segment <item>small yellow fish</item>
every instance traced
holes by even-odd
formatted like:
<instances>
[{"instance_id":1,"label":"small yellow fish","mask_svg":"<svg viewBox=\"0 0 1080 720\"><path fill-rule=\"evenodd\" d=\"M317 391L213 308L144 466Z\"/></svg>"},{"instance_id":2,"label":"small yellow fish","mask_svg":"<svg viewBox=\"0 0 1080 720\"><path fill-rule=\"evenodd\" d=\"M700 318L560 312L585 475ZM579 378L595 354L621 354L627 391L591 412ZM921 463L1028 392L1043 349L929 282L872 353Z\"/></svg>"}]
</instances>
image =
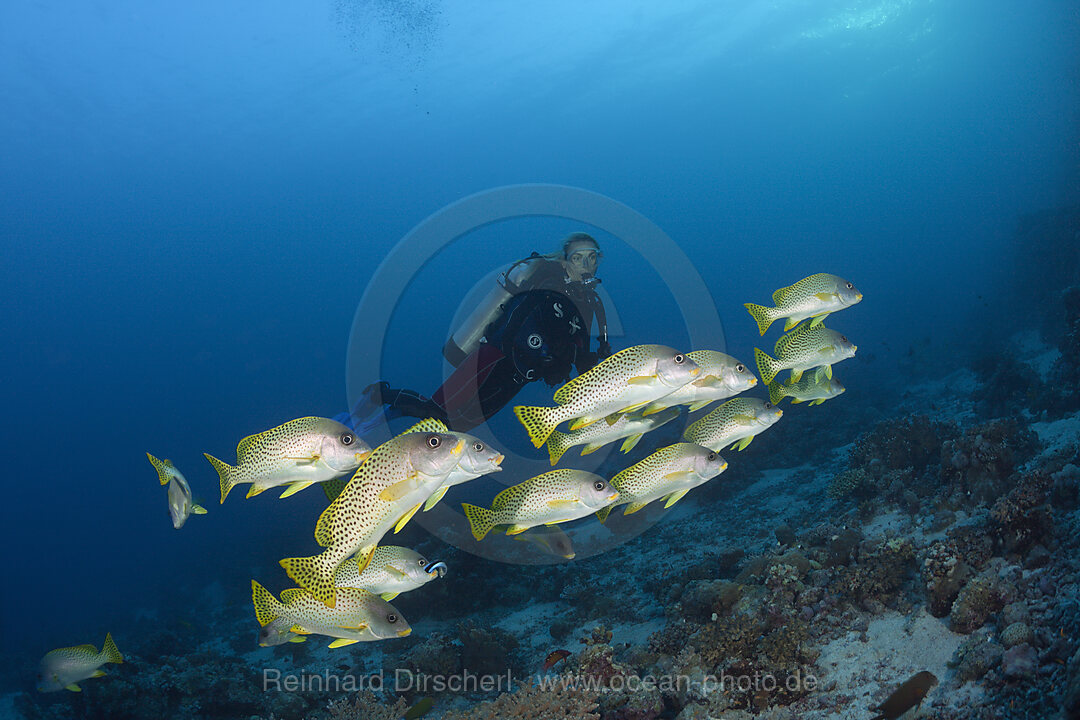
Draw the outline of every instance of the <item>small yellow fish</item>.
<instances>
[{"instance_id":1,"label":"small yellow fish","mask_svg":"<svg viewBox=\"0 0 1080 720\"><path fill-rule=\"evenodd\" d=\"M655 499L666 498L665 508L669 507L686 495L690 490L721 474L728 466L727 462L714 451L693 443L677 443L658 450L639 462L625 469L612 478L611 485L620 493L617 501L599 510L596 515L603 523L616 505L627 504L624 514L631 514L640 510Z\"/></svg>"},{"instance_id":2,"label":"small yellow fish","mask_svg":"<svg viewBox=\"0 0 1080 720\"><path fill-rule=\"evenodd\" d=\"M826 273L819 273L805 278L790 286L778 289L772 296L776 307L771 308L746 302L746 307L759 326L760 335L764 335L773 321L786 317L785 331L791 330L802 319L813 318L811 325L816 326L832 313L858 303L863 297L853 284L838 276Z\"/></svg>"},{"instance_id":3,"label":"small yellow fish","mask_svg":"<svg viewBox=\"0 0 1080 720\"><path fill-rule=\"evenodd\" d=\"M162 485L169 483L167 494L170 514L174 528L179 529L184 525L191 514L206 514L206 509L193 501L192 491L185 478L169 459L160 460L151 454L147 453L148 458L158 474L159 480Z\"/></svg>"},{"instance_id":4,"label":"small yellow fish","mask_svg":"<svg viewBox=\"0 0 1080 720\"><path fill-rule=\"evenodd\" d=\"M101 666L107 663L122 663L123 659L110 634L106 635L102 651L98 652L94 646L89 644L56 649L46 653L40 662L36 687L39 692L51 692L65 689L75 692L82 691L77 682L87 679L104 676Z\"/></svg>"},{"instance_id":5,"label":"small yellow fish","mask_svg":"<svg viewBox=\"0 0 1080 720\"><path fill-rule=\"evenodd\" d=\"M512 536L516 540L532 544L547 554L572 560L576 555L571 539L562 529L556 525L533 528L523 533Z\"/></svg>"},{"instance_id":6,"label":"small yellow fish","mask_svg":"<svg viewBox=\"0 0 1080 720\"><path fill-rule=\"evenodd\" d=\"M170 459L160 460L147 451L146 455L157 473L160 485L165 486L175 477L183 478L183 476Z\"/></svg>"},{"instance_id":7,"label":"small yellow fish","mask_svg":"<svg viewBox=\"0 0 1080 720\"><path fill-rule=\"evenodd\" d=\"M416 589L445 573L445 563L432 563L415 551L405 547L385 545L376 547L364 571L360 572L358 562L348 561L342 563L337 569L335 576L335 583L338 588L349 587L365 589L380 596L387 601L393 600L398 594ZM438 565L442 565L442 571L434 568Z\"/></svg>"},{"instance_id":8,"label":"small yellow fish","mask_svg":"<svg viewBox=\"0 0 1080 720\"><path fill-rule=\"evenodd\" d=\"M282 559L280 564L292 579L330 607L334 606L335 574L339 564L352 555L358 555L361 573L369 561L376 546L392 527L400 530L457 466L466 445L465 438L445 433L410 431L379 445L353 476L342 492L319 517L314 538L325 550L317 556Z\"/></svg>"},{"instance_id":9,"label":"small yellow fish","mask_svg":"<svg viewBox=\"0 0 1080 720\"><path fill-rule=\"evenodd\" d=\"M287 642L294 643L301 643L306 641L306 636L293 632L292 629L294 622L288 619L279 617L262 627L259 632L258 641L259 647L267 647L280 645Z\"/></svg>"},{"instance_id":10,"label":"small yellow fish","mask_svg":"<svg viewBox=\"0 0 1080 720\"><path fill-rule=\"evenodd\" d=\"M689 405L690 412L694 412L713 402L731 397L757 385L757 379L745 364L729 355L717 351L701 350L687 353L687 357L694 361L701 370L696 379L671 393L651 403L642 412L647 416L660 411L667 407L679 405Z\"/></svg>"},{"instance_id":11,"label":"small yellow fish","mask_svg":"<svg viewBox=\"0 0 1080 720\"><path fill-rule=\"evenodd\" d=\"M619 495L605 479L592 473L573 469L562 469L547 472L505 489L494 498L491 509L463 503L464 511L476 540L481 540L497 525L509 525L508 535L517 534L537 525L552 525L586 516L615 501Z\"/></svg>"},{"instance_id":12,"label":"small yellow fish","mask_svg":"<svg viewBox=\"0 0 1080 720\"><path fill-rule=\"evenodd\" d=\"M690 425L683 433L683 439L688 442L697 444L717 452L729 445L739 450L745 449L756 435L769 428L782 416L783 412L770 403L757 398L745 397L737 397L724 402L717 408Z\"/></svg>"},{"instance_id":13,"label":"small yellow fish","mask_svg":"<svg viewBox=\"0 0 1080 720\"><path fill-rule=\"evenodd\" d=\"M791 370L791 383L798 382L805 370L823 366L826 377L831 379L832 375L831 365L835 363L854 356L857 349L844 335L823 326L815 326L805 322L793 331L781 337L775 345L776 360L761 350L754 348L760 375L766 384L771 383L779 372L785 369Z\"/></svg>"},{"instance_id":14,"label":"small yellow fish","mask_svg":"<svg viewBox=\"0 0 1080 720\"><path fill-rule=\"evenodd\" d=\"M818 368L815 372L804 374L799 381L789 385L775 381L768 383L768 388L771 402L776 406L784 397L791 397L793 404L809 401L810 406L822 403L845 392L845 388L836 378L828 378L824 368Z\"/></svg>"},{"instance_id":15,"label":"small yellow fish","mask_svg":"<svg viewBox=\"0 0 1080 720\"><path fill-rule=\"evenodd\" d=\"M556 430L548 437L547 444L551 465L556 465L566 450L573 446L584 445L581 455L587 455L609 443L626 438L621 447L622 452L629 452L638 442L644 434L659 427L680 416L679 409L674 407L663 410L659 413L645 417L638 413L620 413L614 423L597 422L576 430L565 433Z\"/></svg>"},{"instance_id":16,"label":"small yellow fish","mask_svg":"<svg viewBox=\"0 0 1080 720\"><path fill-rule=\"evenodd\" d=\"M337 607L330 608L300 588L289 589L282 592L280 601L256 581L252 580L252 599L258 622L264 627L279 619L292 622L291 632L299 634L319 634L338 639L328 646L334 648L356 643L403 637L411 633L411 627L394 607L371 592L354 588L339 588Z\"/></svg>"},{"instance_id":17,"label":"small yellow fish","mask_svg":"<svg viewBox=\"0 0 1080 720\"><path fill-rule=\"evenodd\" d=\"M516 406L515 414L528 432L535 447L540 448L561 422L572 420L571 430L576 430L605 418L612 424L617 418L614 413L629 412L641 408L692 381L701 372L696 363L684 354L662 345L640 345L627 348L607 358L585 373L564 384L554 395L555 407Z\"/></svg>"},{"instance_id":18,"label":"small yellow fish","mask_svg":"<svg viewBox=\"0 0 1080 720\"><path fill-rule=\"evenodd\" d=\"M371 448L348 427L331 419L316 417L305 417L290 421L272 429L244 438L237 446L237 466L232 466L208 454L203 454L219 474L222 504L233 487L239 484L252 484L247 497L252 497L268 489L285 485L289 486L280 497L285 498L316 483L324 482L354 471L371 452Z\"/></svg>"}]
</instances>

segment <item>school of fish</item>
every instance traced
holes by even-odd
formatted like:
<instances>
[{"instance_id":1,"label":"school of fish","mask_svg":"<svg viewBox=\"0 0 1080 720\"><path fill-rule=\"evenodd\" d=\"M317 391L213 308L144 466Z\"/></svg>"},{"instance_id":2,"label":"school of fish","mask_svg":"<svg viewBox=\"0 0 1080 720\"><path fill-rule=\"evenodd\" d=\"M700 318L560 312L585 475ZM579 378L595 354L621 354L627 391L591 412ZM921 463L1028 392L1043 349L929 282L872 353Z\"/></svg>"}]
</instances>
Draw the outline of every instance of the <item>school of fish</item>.
<instances>
[{"instance_id":1,"label":"school of fish","mask_svg":"<svg viewBox=\"0 0 1080 720\"><path fill-rule=\"evenodd\" d=\"M582 446L585 455L619 439L627 453L648 433L684 415L724 401L684 429L681 442L662 447L608 479L579 469L554 469L505 488L493 498L490 507L461 503L475 540L481 541L498 527L549 555L569 559L576 556L570 537L557 526L594 514L603 522L618 505L629 515L660 499L667 508L726 470L729 463L717 453L728 446L741 450L783 415L776 405L785 397L816 405L845 391L832 374L832 365L854 355L856 348L845 336L821 325L826 316L860 302L862 294L844 278L822 272L773 292L774 307L745 304L763 336L773 322L784 318L786 334L774 345L775 358L755 348L759 371L771 400L735 396L757 385L758 379L737 359L712 349L684 352L662 345L636 345L617 352L556 390L553 407L519 406L513 409L536 449L547 444L550 462L554 467L569 447ZM279 563L298 586L275 595L251 579L252 603L260 626L259 645L272 646L322 635L333 639L330 648L407 636L413 629L389 601L446 574L446 563L432 562L410 548L381 544L387 533L400 531L417 511L431 509L452 487L503 469L504 454L474 436L452 431L436 419L423 420L373 449L346 426L328 418L302 417L240 440L235 466L203 453L218 475L222 503L237 484L250 484L249 498L275 487L284 487L283 498L320 483L331 503L317 520L314 537L323 550L318 556L285 558ZM100 653L91 644L52 650L42 659L38 686L41 691L79 690L78 681L104 675L101 665L123 661L109 634ZM181 529L190 515L207 513L193 498L190 485L173 463L146 453L162 485L168 485L168 507L174 528ZM784 369L791 371L786 384L775 378Z\"/></svg>"}]
</instances>

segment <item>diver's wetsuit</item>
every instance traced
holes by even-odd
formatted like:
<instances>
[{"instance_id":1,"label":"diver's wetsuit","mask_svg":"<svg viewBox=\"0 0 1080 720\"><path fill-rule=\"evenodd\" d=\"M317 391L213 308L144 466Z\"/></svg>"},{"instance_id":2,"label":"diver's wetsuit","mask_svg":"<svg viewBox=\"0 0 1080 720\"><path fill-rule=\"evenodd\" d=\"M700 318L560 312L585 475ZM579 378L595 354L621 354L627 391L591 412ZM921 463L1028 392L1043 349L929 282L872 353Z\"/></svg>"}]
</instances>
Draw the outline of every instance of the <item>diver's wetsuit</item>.
<instances>
[{"instance_id":1,"label":"diver's wetsuit","mask_svg":"<svg viewBox=\"0 0 1080 720\"><path fill-rule=\"evenodd\" d=\"M520 285L506 279L504 287L513 295L501 306L502 312L485 330L483 342L461 362L444 384L429 399L411 390L390 389L386 382L369 387L362 403L377 407L379 401L386 405L388 416L434 417L444 421L453 430L466 431L482 423L500 410L529 382L542 380L552 387L569 380L572 368L583 374L611 352L607 339L606 316L603 305L593 286L600 280L592 278L585 282L571 282L559 263L535 254L525 262L536 263L532 271ZM590 352L590 329L595 318L599 329L599 344L596 352ZM359 407L354 415L361 417L367 413Z\"/></svg>"}]
</instances>

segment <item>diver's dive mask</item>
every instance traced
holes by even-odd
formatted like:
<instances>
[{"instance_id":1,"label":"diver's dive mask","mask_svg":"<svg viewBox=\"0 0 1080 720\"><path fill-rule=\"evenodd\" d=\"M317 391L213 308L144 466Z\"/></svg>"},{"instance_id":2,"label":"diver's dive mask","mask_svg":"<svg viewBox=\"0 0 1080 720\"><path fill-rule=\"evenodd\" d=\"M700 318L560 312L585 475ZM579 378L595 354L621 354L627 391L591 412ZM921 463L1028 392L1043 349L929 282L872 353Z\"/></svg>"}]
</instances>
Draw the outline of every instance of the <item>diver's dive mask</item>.
<instances>
[{"instance_id":1,"label":"diver's dive mask","mask_svg":"<svg viewBox=\"0 0 1080 720\"><path fill-rule=\"evenodd\" d=\"M582 281L586 281L595 276L598 264L602 256L597 248L585 247L570 252L567 256L567 261L581 277Z\"/></svg>"}]
</instances>

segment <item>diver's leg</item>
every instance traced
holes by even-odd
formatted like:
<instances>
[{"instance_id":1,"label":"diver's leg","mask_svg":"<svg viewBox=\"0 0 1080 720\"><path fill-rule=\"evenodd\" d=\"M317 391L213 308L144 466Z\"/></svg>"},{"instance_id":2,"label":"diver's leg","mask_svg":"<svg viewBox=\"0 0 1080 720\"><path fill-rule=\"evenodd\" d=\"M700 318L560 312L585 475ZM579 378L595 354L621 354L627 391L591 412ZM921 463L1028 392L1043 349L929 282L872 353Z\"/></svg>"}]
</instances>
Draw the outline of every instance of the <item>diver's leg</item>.
<instances>
[{"instance_id":1,"label":"diver's leg","mask_svg":"<svg viewBox=\"0 0 1080 720\"><path fill-rule=\"evenodd\" d=\"M392 389L387 382L381 381L370 385L365 388L361 397L354 407L351 415L344 414L347 419L339 420L359 432L366 432L375 424L380 413L388 420L403 416L421 418L435 418L446 422L446 412L439 404L415 391L407 389Z\"/></svg>"},{"instance_id":2,"label":"diver's leg","mask_svg":"<svg viewBox=\"0 0 1080 720\"><path fill-rule=\"evenodd\" d=\"M447 414L444 408L432 399L426 397L413 390L405 389L394 389L384 392L383 397L387 407L386 412L388 418L405 416L423 419L432 418L447 422Z\"/></svg>"},{"instance_id":3,"label":"diver's leg","mask_svg":"<svg viewBox=\"0 0 1080 720\"><path fill-rule=\"evenodd\" d=\"M516 370L512 361L507 358L494 368L480 388L478 393L481 412L485 420L491 418L508 404L528 381L523 379Z\"/></svg>"},{"instance_id":4,"label":"diver's leg","mask_svg":"<svg viewBox=\"0 0 1080 720\"><path fill-rule=\"evenodd\" d=\"M478 349L465 358L433 396L433 401L445 408L448 419L447 423L451 429L464 432L471 429L484 422L490 415L485 414L483 407L484 388L502 382L502 372L499 368L511 364L499 349L489 344L482 344Z\"/></svg>"}]
</instances>

